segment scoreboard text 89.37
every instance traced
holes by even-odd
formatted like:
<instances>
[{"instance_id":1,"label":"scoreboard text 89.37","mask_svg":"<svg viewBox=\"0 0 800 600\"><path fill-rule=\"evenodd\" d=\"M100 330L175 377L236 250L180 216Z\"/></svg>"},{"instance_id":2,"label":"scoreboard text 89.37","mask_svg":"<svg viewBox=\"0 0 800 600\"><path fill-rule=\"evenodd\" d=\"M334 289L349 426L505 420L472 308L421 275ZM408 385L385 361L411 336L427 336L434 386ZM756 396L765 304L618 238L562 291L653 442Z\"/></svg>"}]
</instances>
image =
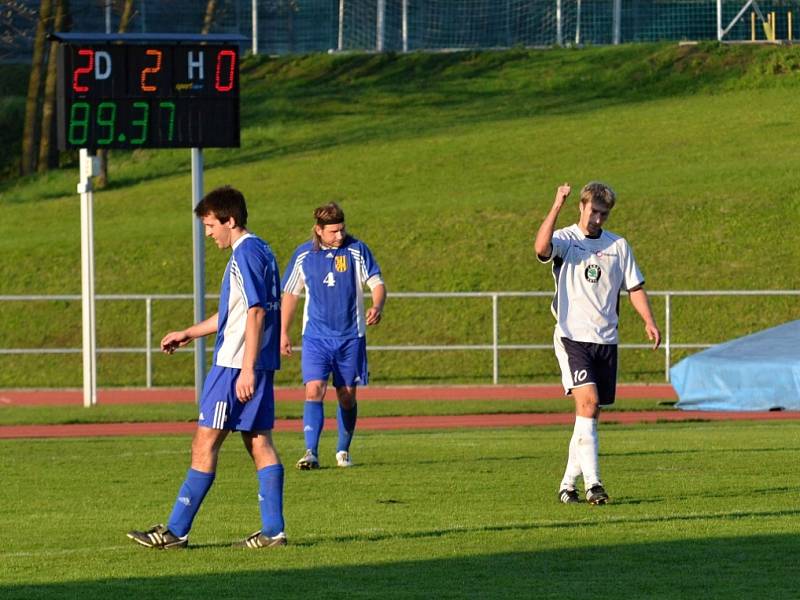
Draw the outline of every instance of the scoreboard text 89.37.
<instances>
[{"instance_id":1,"label":"scoreboard text 89.37","mask_svg":"<svg viewBox=\"0 0 800 600\"><path fill-rule=\"evenodd\" d=\"M211 45L167 43L147 44L65 43L59 45L58 134L60 148L123 148L238 147L240 143L239 130L239 103L238 46L234 44Z\"/></svg>"}]
</instances>

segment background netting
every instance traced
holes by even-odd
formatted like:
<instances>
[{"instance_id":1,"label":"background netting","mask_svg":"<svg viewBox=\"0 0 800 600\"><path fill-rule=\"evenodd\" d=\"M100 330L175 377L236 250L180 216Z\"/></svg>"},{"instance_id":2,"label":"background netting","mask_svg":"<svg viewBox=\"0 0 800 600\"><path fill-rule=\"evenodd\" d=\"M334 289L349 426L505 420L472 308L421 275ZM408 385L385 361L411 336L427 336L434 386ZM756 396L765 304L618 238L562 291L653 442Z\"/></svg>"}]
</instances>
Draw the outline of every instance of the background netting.
<instances>
[{"instance_id":1,"label":"background netting","mask_svg":"<svg viewBox=\"0 0 800 600\"><path fill-rule=\"evenodd\" d=\"M556 44L609 44L614 42L614 0L430 0L406 0L406 46L408 50L503 48L515 46L550 46ZM257 29L259 53L273 54L303 53L333 50L378 50L381 44L379 22L383 23L382 50L403 51L403 0L257 0ZM620 0L619 41L624 43L669 40L716 40L716 0ZM143 33L152 32L200 33L203 25L208 0L134 0L134 12L127 31ZM0 61L29 61L40 0L4 0L0 16ZM239 33L252 40L252 0L217 0L211 33ZM106 0L69 0L72 32L106 32ZM775 12L777 39L789 39L788 12L796 18L792 38L800 37L800 0L774 0L757 2L763 16ZM751 39L750 8L725 37L728 41ZM727 26L746 3L742 0L723 1L723 27ZM123 1L115 0L111 3L111 31L117 32ZM757 38L766 39L760 21L756 28ZM379 6L384 6L381 20Z\"/></svg>"}]
</instances>

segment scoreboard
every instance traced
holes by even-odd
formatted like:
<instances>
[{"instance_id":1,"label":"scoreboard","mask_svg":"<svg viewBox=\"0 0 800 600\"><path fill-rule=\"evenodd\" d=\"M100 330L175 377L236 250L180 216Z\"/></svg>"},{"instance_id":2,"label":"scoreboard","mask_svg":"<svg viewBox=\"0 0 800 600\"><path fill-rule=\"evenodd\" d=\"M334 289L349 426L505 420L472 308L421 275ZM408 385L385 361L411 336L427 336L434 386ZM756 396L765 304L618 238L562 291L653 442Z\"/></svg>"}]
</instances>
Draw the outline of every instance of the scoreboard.
<instances>
[{"instance_id":1,"label":"scoreboard","mask_svg":"<svg viewBox=\"0 0 800 600\"><path fill-rule=\"evenodd\" d=\"M90 38L75 40L68 34L55 34L60 43L58 53L58 136L60 149L79 148L128 148L238 147L240 143L239 120L239 46L234 43L208 43L161 40L151 43L120 41L95 41Z\"/></svg>"}]
</instances>

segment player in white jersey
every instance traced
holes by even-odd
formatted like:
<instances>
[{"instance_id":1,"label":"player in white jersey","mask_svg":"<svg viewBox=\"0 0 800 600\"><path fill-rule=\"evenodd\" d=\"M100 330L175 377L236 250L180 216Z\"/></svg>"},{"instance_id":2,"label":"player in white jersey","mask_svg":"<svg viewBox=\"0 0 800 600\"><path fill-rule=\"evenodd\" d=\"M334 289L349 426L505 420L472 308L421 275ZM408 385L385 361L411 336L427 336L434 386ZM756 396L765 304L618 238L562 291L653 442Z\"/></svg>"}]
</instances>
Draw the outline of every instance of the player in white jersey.
<instances>
[{"instance_id":1,"label":"player in white jersey","mask_svg":"<svg viewBox=\"0 0 800 600\"><path fill-rule=\"evenodd\" d=\"M551 262L556 292L551 308L556 320L554 343L565 392L575 397L576 421L569 447L568 462L559 490L559 500L564 503L579 502L576 484L578 477L583 475L587 502L594 504L604 504L610 501L599 474L597 424L601 406L613 404L615 397L617 365L618 323L618 304L620 292L627 291L633 306L644 322L647 337L652 341L654 350L660 346L661 335L653 316L644 286L644 280L626 240L602 228L615 204L616 196L611 188L599 182L590 182L581 190L578 223L554 232L557 219L571 191L569 184L559 186L552 207L538 230L535 240L535 250L540 262Z\"/></svg>"},{"instance_id":2,"label":"player in white jersey","mask_svg":"<svg viewBox=\"0 0 800 600\"><path fill-rule=\"evenodd\" d=\"M249 548L267 548L286 545L282 507L283 497L283 468L271 437L274 420L273 375L280 368L279 339L280 332L279 269L269 245L246 229L247 211L243 194L229 186L213 191L204 197L194 210L205 226L206 235L213 238L220 249L233 248L221 286L219 313L184 330L168 333L161 341L161 349L168 354L202 336L217 334L212 367L205 382L200 403L200 414L192 445L191 466L180 489L167 525L157 525L146 531L130 531L127 536L145 547L165 549L186 547L192 522L215 478L219 450L230 431L239 431L256 468L262 528L234 546Z\"/></svg>"},{"instance_id":3,"label":"player in white jersey","mask_svg":"<svg viewBox=\"0 0 800 600\"><path fill-rule=\"evenodd\" d=\"M312 239L297 248L284 274L282 306L281 351L286 356L292 355L292 347L289 333L301 292L306 294L303 315L302 375L306 396L303 420L306 451L295 466L302 471L319 468L318 447L324 423L323 401L331 374L338 399L337 418L339 433L336 458L338 467L351 467L350 444L356 427L357 413L356 386L368 384L365 327L380 323L386 292L379 267L367 245L346 233L343 210L335 202L316 208ZM372 306L365 312L363 299L365 286L371 290Z\"/></svg>"}]
</instances>

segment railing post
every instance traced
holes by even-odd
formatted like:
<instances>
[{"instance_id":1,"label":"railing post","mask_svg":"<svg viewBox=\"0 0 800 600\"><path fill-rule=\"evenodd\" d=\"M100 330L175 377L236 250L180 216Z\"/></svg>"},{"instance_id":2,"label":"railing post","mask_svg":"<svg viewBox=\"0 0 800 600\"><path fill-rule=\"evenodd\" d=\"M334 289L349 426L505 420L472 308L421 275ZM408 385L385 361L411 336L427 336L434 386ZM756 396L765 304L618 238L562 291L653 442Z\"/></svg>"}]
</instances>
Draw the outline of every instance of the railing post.
<instances>
[{"instance_id":1,"label":"railing post","mask_svg":"<svg viewBox=\"0 0 800 600\"><path fill-rule=\"evenodd\" d=\"M251 5L251 50L253 55L258 55L258 0L252 0Z\"/></svg>"},{"instance_id":2,"label":"railing post","mask_svg":"<svg viewBox=\"0 0 800 600\"><path fill-rule=\"evenodd\" d=\"M496 293L492 295L492 341L493 363L493 384L498 384L499 380L499 353L498 349L499 337L498 308L498 296Z\"/></svg>"},{"instance_id":3,"label":"railing post","mask_svg":"<svg viewBox=\"0 0 800 600\"><path fill-rule=\"evenodd\" d=\"M146 357L146 388L152 388L152 350L151 346L152 334L152 297L147 296L145 300L146 316L146 339L145 343Z\"/></svg>"},{"instance_id":4,"label":"railing post","mask_svg":"<svg viewBox=\"0 0 800 600\"><path fill-rule=\"evenodd\" d=\"M664 341L665 355L665 379L668 384L670 381L671 347L671 298L669 293L665 293L665 337Z\"/></svg>"},{"instance_id":5,"label":"railing post","mask_svg":"<svg viewBox=\"0 0 800 600\"><path fill-rule=\"evenodd\" d=\"M344 32L345 0L339 0L338 23L337 50L341 52L344 48Z\"/></svg>"},{"instance_id":6,"label":"railing post","mask_svg":"<svg viewBox=\"0 0 800 600\"><path fill-rule=\"evenodd\" d=\"M376 52L383 52L385 48L385 0L377 0L377 10L376 33Z\"/></svg>"}]
</instances>

